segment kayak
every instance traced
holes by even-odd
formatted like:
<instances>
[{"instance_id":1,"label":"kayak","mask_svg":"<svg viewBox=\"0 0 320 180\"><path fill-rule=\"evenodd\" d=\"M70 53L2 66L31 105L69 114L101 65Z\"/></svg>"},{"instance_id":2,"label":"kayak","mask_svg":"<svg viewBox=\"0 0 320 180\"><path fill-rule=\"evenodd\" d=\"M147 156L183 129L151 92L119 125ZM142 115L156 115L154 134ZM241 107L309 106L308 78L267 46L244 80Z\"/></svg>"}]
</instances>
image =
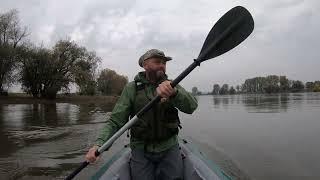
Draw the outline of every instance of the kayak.
<instances>
[{"instance_id":1,"label":"kayak","mask_svg":"<svg viewBox=\"0 0 320 180\"><path fill-rule=\"evenodd\" d=\"M184 175L184 180L232 180L231 176L227 175L217 164L210 160L206 158L204 154L200 151L198 149L195 145L188 141L184 139L179 139L179 144L183 161ZM123 149L118 152L108 161L92 176L92 180L104 179L121 180L130 180L130 170L129 163L131 151L129 147L125 146Z\"/></svg>"}]
</instances>

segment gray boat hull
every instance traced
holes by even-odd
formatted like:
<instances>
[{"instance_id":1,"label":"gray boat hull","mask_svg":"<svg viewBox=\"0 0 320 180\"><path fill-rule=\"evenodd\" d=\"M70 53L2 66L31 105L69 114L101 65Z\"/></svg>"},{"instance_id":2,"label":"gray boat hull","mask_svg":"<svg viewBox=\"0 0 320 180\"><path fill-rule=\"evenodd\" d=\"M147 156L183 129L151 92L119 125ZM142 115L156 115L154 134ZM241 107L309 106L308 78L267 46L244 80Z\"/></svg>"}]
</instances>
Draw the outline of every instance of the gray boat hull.
<instances>
[{"instance_id":1,"label":"gray boat hull","mask_svg":"<svg viewBox=\"0 0 320 180\"><path fill-rule=\"evenodd\" d=\"M216 164L209 160L192 144L185 140L180 140L179 144L181 148L181 153L183 158L184 174L184 180L231 180L232 178L224 173ZM110 180L130 180L130 171L129 162L131 154L130 148L126 147L119 152L115 155L107 162L97 172L92 178L92 180L103 180L101 179Z\"/></svg>"}]
</instances>

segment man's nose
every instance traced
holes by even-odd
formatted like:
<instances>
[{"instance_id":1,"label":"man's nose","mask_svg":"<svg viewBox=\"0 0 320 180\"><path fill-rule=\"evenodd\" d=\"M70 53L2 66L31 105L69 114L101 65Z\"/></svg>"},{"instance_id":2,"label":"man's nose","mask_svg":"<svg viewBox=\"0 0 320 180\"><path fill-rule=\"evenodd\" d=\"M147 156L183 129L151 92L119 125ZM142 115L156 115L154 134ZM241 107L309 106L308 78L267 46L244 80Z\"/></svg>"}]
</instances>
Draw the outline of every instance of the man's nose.
<instances>
[{"instance_id":1,"label":"man's nose","mask_svg":"<svg viewBox=\"0 0 320 180\"><path fill-rule=\"evenodd\" d=\"M161 70L162 68L164 70L166 68L166 64L164 63L160 63Z\"/></svg>"}]
</instances>

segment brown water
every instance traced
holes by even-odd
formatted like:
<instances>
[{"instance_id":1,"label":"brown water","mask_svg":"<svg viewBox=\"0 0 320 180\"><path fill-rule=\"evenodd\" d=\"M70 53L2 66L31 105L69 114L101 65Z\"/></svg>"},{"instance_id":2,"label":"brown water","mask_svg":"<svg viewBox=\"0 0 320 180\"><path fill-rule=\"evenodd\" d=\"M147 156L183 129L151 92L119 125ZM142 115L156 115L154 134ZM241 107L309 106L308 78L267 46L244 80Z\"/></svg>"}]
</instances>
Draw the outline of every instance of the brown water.
<instances>
[{"instance_id":1,"label":"brown water","mask_svg":"<svg viewBox=\"0 0 320 180\"><path fill-rule=\"evenodd\" d=\"M181 136L191 139L206 153L208 157L216 162L226 171L239 179L250 179L320 179L320 174L318 170L320 166L320 144L318 140L320 136L320 93L298 93L294 94L260 95L210 96L199 96L199 107L193 115L180 114L183 126ZM74 104L66 103L44 104L2 104L0 98L0 179L62 179L83 161L83 156L94 141L107 119L111 107L92 104ZM108 152L104 153L99 162L84 169L76 179L87 179L115 152L129 141L123 136Z\"/></svg>"}]
</instances>

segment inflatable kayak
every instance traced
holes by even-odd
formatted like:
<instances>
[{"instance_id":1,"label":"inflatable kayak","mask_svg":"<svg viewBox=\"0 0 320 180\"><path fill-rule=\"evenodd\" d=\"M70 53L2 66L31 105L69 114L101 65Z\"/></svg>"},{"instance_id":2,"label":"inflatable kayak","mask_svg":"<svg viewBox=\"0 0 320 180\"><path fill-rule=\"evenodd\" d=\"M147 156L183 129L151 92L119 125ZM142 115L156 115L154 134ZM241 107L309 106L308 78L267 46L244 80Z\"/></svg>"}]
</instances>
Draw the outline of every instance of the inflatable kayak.
<instances>
[{"instance_id":1,"label":"inflatable kayak","mask_svg":"<svg viewBox=\"0 0 320 180\"><path fill-rule=\"evenodd\" d=\"M183 160L184 172L184 180L232 180L232 178L222 171L222 169L217 166L214 162L207 159L201 151L199 151L197 147L190 142L180 138L179 143ZM117 180L130 180L130 170L129 163L131 151L129 147L125 146L123 149L118 152L108 161L92 176L92 180L104 179Z\"/></svg>"}]
</instances>

